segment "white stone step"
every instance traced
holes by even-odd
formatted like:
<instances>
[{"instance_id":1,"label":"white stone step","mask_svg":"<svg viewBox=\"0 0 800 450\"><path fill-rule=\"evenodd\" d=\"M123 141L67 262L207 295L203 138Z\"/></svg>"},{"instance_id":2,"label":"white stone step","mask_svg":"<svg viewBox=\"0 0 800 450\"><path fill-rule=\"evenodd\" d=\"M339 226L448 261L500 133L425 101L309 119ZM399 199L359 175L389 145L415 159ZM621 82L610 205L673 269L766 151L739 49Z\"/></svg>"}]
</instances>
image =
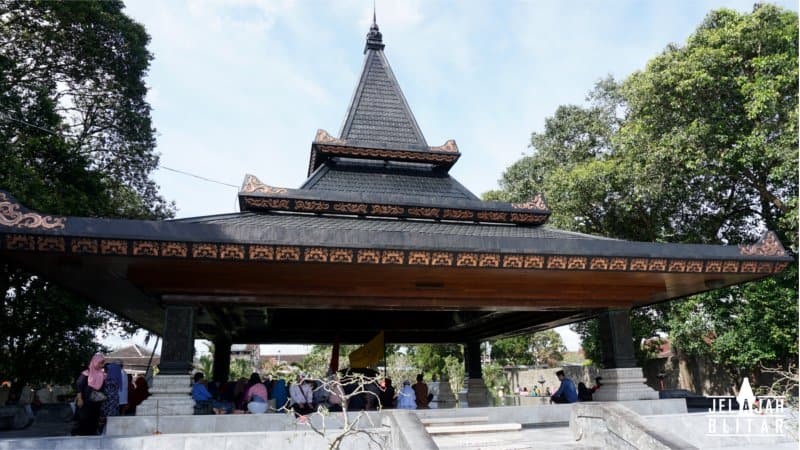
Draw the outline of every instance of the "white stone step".
<instances>
[{"instance_id":1,"label":"white stone step","mask_svg":"<svg viewBox=\"0 0 800 450\"><path fill-rule=\"evenodd\" d=\"M440 450L526 450L530 449L543 450L572 450L593 448L584 442L576 442L567 427L553 427L536 429L524 428L517 432L509 432L438 435L432 437ZM593 447L597 450L602 450L598 447Z\"/></svg>"},{"instance_id":2,"label":"white stone step","mask_svg":"<svg viewBox=\"0 0 800 450\"><path fill-rule=\"evenodd\" d=\"M484 433L499 432L514 431L518 431L522 429L521 423L493 423L491 424L463 425L441 426L429 426L426 428L429 434L433 435L450 434L461 434Z\"/></svg>"},{"instance_id":3,"label":"white stone step","mask_svg":"<svg viewBox=\"0 0 800 450\"><path fill-rule=\"evenodd\" d=\"M423 424L427 426L431 425L454 424L486 423L488 423L488 416L466 416L464 417L442 417L422 418L420 419Z\"/></svg>"}]
</instances>

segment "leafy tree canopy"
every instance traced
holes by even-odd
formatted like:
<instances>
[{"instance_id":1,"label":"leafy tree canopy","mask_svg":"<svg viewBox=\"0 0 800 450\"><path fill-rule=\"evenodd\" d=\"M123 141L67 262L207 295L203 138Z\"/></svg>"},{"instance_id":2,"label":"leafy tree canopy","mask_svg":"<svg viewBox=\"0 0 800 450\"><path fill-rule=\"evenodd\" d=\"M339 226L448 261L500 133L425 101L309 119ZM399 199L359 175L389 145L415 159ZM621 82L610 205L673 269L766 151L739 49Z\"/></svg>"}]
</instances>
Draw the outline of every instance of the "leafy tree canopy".
<instances>
[{"instance_id":1,"label":"leafy tree canopy","mask_svg":"<svg viewBox=\"0 0 800 450\"><path fill-rule=\"evenodd\" d=\"M174 207L158 196L156 184L148 177L158 164L144 78L152 55L146 49L149 38L143 27L124 15L122 1L87 2L9 1L0 4L0 177L0 189L6 190L28 207L54 214L127 218L161 218L171 216ZM89 305L84 299L61 290L7 263L0 265L0 289L4 293L3 310L0 316L0 373L4 377L35 381L72 381L98 346L93 342L94 330L103 328L113 318L106 312ZM130 332L134 324L112 321Z\"/></svg>"},{"instance_id":2,"label":"leafy tree canopy","mask_svg":"<svg viewBox=\"0 0 800 450\"><path fill-rule=\"evenodd\" d=\"M560 363L566 350L560 335L554 329L532 334L498 339L491 342L491 356L493 360L503 365L530 365L554 367Z\"/></svg>"},{"instance_id":3,"label":"leafy tree canopy","mask_svg":"<svg viewBox=\"0 0 800 450\"><path fill-rule=\"evenodd\" d=\"M724 9L712 11L683 45L672 44L640 70L621 82L610 78L599 81L583 105L560 105L541 133L532 133L530 154L508 168L500 182L500 190L487 193L485 198L521 201L543 192L553 209L550 225L565 229L631 240L690 243L735 244L755 241L766 229L774 230L795 254L798 249L797 217L798 183L798 14L770 5L756 5L750 14ZM631 312L635 343L660 331L668 333L678 349L688 352L702 352L733 368L752 368L762 361L783 362L797 356L797 270L795 264L778 277ZM597 326L590 322L574 326L582 334L587 357L599 361Z\"/></svg>"}]
</instances>

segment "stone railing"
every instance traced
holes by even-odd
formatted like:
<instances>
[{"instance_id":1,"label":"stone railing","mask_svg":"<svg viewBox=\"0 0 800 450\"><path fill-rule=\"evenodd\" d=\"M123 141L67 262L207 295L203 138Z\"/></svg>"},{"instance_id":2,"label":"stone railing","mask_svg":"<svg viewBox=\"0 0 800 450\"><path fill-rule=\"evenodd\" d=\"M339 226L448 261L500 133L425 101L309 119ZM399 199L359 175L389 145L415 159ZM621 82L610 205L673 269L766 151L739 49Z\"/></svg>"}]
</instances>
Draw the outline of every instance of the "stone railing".
<instances>
[{"instance_id":1,"label":"stone railing","mask_svg":"<svg viewBox=\"0 0 800 450\"><path fill-rule=\"evenodd\" d=\"M674 449L696 449L697 447L673 433L650 426L637 414L628 408L618 403L578 403L573 406L570 421L570 430L577 441L588 445L612 448L667 450Z\"/></svg>"}]
</instances>

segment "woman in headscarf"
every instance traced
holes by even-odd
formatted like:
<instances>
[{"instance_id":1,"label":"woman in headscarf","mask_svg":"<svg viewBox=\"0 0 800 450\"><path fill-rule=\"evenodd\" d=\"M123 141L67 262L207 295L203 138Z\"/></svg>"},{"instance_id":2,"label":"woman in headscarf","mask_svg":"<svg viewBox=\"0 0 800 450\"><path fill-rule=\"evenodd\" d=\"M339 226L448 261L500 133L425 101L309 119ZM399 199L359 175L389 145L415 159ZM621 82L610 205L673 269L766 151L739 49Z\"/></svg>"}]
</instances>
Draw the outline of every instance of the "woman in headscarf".
<instances>
[{"instance_id":1,"label":"woman in headscarf","mask_svg":"<svg viewBox=\"0 0 800 450\"><path fill-rule=\"evenodd\" d=\"M73 431L73 435L98 435L102 404L106 397L103 393L103 389L106 379L106 374L104 371L105 359L102 353L96 353L92 358L87 369L82 372L77 381L77 387L76 406L78 409L78 425Z\"/></svg>"},{"instance_id":2,"label":"woman in headscarf","mask_svg":"<svg viewBox=\"0 0 800 450\"><path fill-rule=\"evenodd\" d=\"M134 388L129 393L129 401L130 413L135 415L136 407L149 397L149 388L147 383L144 377L140 375L135 380L134 384Z\"/></svg>"},{"instance_id":3,"label":"woman in headscarf","mask_svg":"<svg viewBox=\"0 0 800 450\"><path fill-rule=\"evenodd\" d=\"M266 388L262 382L258 373L253 372L248 383L248 387L244 396L244 402L249 412L255 414L260 414L266 412L267 408L267 400L268 394Z\"/></svg>"},{"instance_id":4,"label":"woman in headscarf","mask_svg":"<svg viewBox=\"0 0 800 450\"><path fill-rule=\"evenodd\" d=\"M123 382L122 365L117 362L106 363L106 381L103 387L103 392L107 397L102 406L102 417L105 418L119 415L119 398L120 388ZM105 423L102 419L100 423Z\"/></svg>"},{"instance_id":5,"label":"woman in headscarf","mask_svg":"<svg viewBox=\"0 0 800 450\"><path fill-rule=\"evenodd\" d=\"M287 407L288 393L285 380L281 379L275 380L275 384L272 390L272 397L275 401L275 407L276 411L282 412L281 409Z\"/></svg>"},{"instance_id":6,"label":"woman in headscarf","mask_svg":"<svg viewBox=\"0 0 800 450\"><path fill-rule=\"evenodd\" d=\"M397 409L417 409L416 398L415 393L408 380L403 382L403 387L401 391L398 395L397 402Z\"/></svg>"}]
</instances>

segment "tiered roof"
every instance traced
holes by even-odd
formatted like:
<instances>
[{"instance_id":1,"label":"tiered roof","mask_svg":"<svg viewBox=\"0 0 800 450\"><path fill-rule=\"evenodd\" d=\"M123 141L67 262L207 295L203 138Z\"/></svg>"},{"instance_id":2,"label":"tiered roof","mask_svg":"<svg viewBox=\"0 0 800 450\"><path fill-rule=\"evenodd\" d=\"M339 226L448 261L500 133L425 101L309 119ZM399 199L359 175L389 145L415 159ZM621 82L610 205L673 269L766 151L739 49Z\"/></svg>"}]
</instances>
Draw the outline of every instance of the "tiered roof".
<instances>
[{"instance_id":1,"label":"tiered roof","mask_svg":"<svg viewBox=\"0 0 800 450\"><path fill-rule=\"evenodd\" d=\"M377 24L373 22L367 37L363 67L338 138L334 138L326 130L318 130L311 147L309 177L299 189L278 188L266 185L252 175L247 175L239 195L241 210L257 212L311 212L321 214L349 215L367 219L377 217L403 219L407 218L462 222L529 225L542 225L551 212L540 195L526 203L483 202L448 173L461 155L454 140L449 140L443 146L429 147L384 53L384 44Z\"/></svg>"}]
</instances>

